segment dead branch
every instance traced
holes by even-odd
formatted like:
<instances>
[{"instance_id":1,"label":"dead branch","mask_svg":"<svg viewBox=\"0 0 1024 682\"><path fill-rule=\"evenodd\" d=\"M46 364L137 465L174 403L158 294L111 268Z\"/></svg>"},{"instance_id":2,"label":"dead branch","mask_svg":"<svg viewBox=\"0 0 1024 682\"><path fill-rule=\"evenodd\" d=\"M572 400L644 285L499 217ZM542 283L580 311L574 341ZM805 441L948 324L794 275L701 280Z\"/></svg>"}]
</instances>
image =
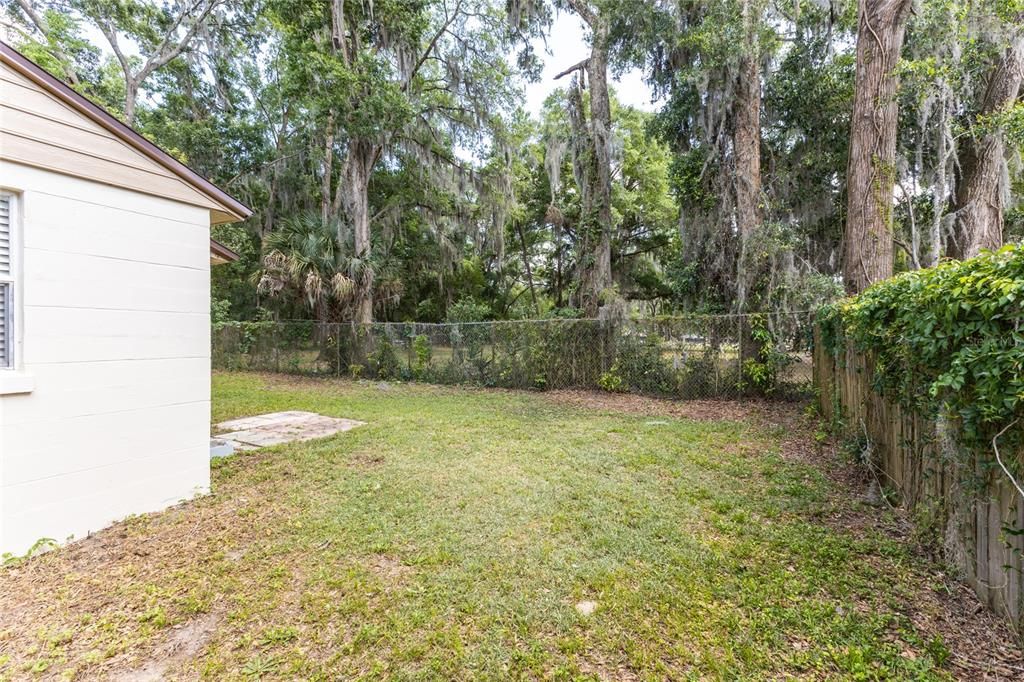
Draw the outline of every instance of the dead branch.
<instances>
[{"instance_id":1,"label":"dead branch","mask_svg":"<svg viewBox=\"0 0 1024 682\"><path fill-rule=\"evenodd\" d=\"M588 57L574 65L554 76L553 80L558 80L576 71L580 71L585 70L588 66L590 61L590 57Z\"/></svg>"}]
</instances>

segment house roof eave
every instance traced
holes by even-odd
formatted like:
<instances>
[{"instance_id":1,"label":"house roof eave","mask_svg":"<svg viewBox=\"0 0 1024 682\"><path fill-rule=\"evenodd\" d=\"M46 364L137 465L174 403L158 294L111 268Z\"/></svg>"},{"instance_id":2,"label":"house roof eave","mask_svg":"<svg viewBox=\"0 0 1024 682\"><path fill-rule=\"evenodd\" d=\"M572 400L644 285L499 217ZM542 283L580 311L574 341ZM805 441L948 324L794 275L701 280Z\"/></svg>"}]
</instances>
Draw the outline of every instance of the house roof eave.
<instances>
[{"instance_id":1,"label":"house roof eave","mask_svg":"<svg viewBox=\"0 0 1024 682\"><path fill-rule=\"evenodd\" d=\"M232 222L247 219L252 213L251 209L172 156L100 107L72 89L69 85L54 76L4 41L0 40L0 61L37 84L50 94L71 108L105 129L133 149L165 168L218 205L221 209L213 211L218 219L213 222Z\"/></svg>"}]
</instances>

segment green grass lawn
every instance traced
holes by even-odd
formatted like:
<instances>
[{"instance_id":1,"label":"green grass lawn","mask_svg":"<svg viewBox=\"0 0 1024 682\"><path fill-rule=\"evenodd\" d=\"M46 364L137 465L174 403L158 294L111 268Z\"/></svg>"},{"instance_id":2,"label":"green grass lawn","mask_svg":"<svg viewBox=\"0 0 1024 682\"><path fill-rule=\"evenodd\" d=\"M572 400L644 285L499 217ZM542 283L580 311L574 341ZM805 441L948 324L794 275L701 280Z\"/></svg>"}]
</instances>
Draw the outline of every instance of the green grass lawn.
<instances>
[{"instance_id":1,"label":"green grass lawn","mask_svg":"<svg viewBox=\"0 0 1024 682\"><path fill-rule=\"evenodd\" d=\"M700 421L572 407L540 394L326 381L321 383L250 374L217 374L214 378L213 421L280 410L307 410L364 420L368 425L336 437L235 456L214 467L212 495L160 514L131 519L89 540L0 571L0 677L62 674L87 678L153 669L170 678L200 673L205 679L498 679L521 678L588 679L947 678L949 646L924 626L940 603L932 566L871 525L844 529L856 511L812 463L784 456L780 446L792 429L765 427L750 421ZM584 616L576 606L596 602L594 613Z\"/></svg>"}]
</instances>

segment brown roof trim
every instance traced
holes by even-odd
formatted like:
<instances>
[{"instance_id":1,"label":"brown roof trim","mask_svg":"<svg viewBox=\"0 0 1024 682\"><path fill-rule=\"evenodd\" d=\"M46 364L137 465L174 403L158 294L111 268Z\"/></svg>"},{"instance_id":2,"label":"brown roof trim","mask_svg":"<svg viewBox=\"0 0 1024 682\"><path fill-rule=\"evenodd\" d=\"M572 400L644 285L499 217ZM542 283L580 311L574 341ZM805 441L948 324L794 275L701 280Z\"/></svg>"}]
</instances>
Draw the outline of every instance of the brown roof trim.
<instances>
[{"instance_id":1,"label":"brown roof trim","mask_svg":"<svg viewBox=\"0 0 1024 682\"><path fill-rule=\"evenodd\" d=\"M232 262L239 259L240 255L221 243L211 238L210 241L210 254L227 262Z\"/></svg>"},{"instance_id":2,"label":"brown roof trim","mask_svg":"<svg viewBox=\"0 0 1024 682\"><path fill-rule=\"evenodd\" d=\"M37 83L52 95L113 134L122 141L140 153L166 168L184 181L222 206L225 212L237 220L242 220L252 215L252 210L223 191L184 164L174 158L134 130L117 119L104 109L85 98L63 82L23 55L4 41L0 40L0 60L24 76Z\"/></svg>"}]
</instances>

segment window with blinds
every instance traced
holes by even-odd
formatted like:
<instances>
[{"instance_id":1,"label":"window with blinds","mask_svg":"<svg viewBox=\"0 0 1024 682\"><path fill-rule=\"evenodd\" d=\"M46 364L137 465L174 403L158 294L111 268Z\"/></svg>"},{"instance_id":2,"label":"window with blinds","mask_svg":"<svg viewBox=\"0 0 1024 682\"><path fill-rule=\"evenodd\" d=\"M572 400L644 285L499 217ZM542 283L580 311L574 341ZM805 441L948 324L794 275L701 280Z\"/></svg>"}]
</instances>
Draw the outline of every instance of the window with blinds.
<instances>
[{"instance_id":1,"label":"window with blinds","mask_svg":"<svg viewBox=\"0 0 1024 682\"><path fill-rule=\"evenodd\" d=\"M14 253L12 217L12 195L0 193L0 369L8 369L14 366L13 348L14 342L13 318L14 278L14 266L13 259Z\"/></svg>"}]
</instances>

